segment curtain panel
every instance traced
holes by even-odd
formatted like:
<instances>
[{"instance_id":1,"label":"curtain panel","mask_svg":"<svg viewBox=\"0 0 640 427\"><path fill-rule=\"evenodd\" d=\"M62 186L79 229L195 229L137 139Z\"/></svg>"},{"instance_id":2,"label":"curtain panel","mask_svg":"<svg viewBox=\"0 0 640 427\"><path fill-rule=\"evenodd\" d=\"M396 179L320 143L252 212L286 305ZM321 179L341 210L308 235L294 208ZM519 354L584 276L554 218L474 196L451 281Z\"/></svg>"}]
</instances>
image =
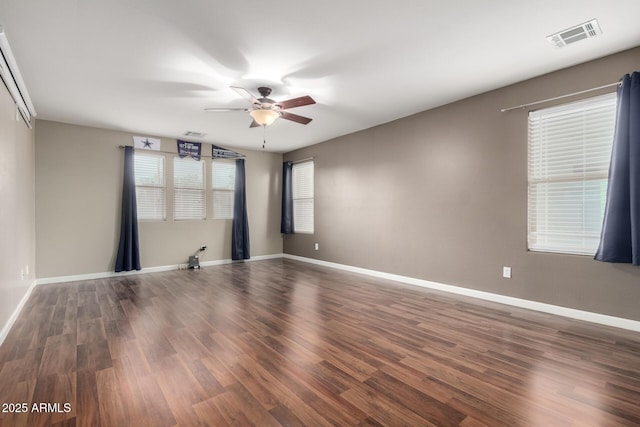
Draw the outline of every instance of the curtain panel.
<instances>
[{"instance_id":1,"label":"curtain panel","mask_svg":"<svg viewBox=\"0 0 640 427\"><path fill-rule=\"evenodd\" d=\"M234 205L232 227L232 260L241 260L250 258L250 250L249 231L247 210L246 197L245 170L245 163L243 158L236 160L236 168L234 198Z\"/></svg>"},{"instance_id":2,"label":"curtain panel","mask_svg":"<svg viewBox=\"0 0 640 427\"><path fill-rule=\"evenodd\" d=\"M600 244L595 256L595 260L616 263L629 263L640 266L640 72L634 72L623 77L617 92L617 108L615 129L609 173L607 197Z\"/></svg>"},{"instance_id":3,"label":"curtain panel","mask_svg":"<svg viewBox=\"0 0 640 427\"><path fill-rule=\"evenodd\" d=\"M136 193L134 157L134 147L126 146L124 154L124 169L121 212L121 226L119 243L115 266L115 272L129 271L134 270L141 270L139 251Z\"/></svg>"},{"instance_id":4,"label":"curtain panel","mask_svg":"<svg viewBox=\"0 0 640 427\"><path fill-rule=\"evenodd\" d=\"M281 234L293 234L293 201L292 178L292 170L293 162L283 162L282 185L282 196L281 219Z\"/></svg>"}]
</instances>

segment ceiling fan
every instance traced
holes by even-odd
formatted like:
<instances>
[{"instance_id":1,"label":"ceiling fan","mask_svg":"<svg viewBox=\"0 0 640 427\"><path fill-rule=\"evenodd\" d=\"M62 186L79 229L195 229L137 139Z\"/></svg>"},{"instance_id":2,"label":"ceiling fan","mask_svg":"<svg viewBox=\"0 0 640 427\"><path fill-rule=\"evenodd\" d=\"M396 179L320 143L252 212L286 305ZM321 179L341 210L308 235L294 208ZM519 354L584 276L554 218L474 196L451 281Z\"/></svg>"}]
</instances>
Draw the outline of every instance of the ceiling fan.
<instances>
[{"instance_id":1,"label":"ceiling fan","mask_svg":"<svg viewBox=\"0 0 640 427\"><path fill-rule=\"evenodd\" d=\"M267 126L273 123L277 118L281 118L305 125L313 120L310 118L291 113L285 110L293 108L314 104L316 102L309 96L305 96L277 102L267 97L271 94L272 89L268 87L258 87L257 89L261 97L256 98L244 88L233 86L230 87L251 103L251 108L205 108L205 111L209 111L213 112L220 111L244 111L249 113L253 119L249 127Z\"/></svg>"}]
</instances>

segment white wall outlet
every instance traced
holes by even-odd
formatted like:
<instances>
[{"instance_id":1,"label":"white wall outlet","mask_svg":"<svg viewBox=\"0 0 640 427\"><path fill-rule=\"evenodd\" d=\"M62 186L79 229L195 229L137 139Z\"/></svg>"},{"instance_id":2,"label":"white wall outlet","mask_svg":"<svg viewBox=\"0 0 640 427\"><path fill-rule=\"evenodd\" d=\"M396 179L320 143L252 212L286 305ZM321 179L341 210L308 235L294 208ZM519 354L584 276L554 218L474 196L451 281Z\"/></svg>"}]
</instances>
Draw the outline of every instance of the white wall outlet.
<instances>
[{"instance_id":1,"label":"white wall outlet","mask_svg":"<svg viewBox=\"0 0 640 427\"><path fill-rule=\"evenodd\" d=\"M511 278L512 272L511 267L504 266L503 269L503 277L506 278Z\"/></svg>"},{"instance_id":2,"label":"white wall outlet","mask_svg":"<svg viewBox=\"0 0 640 427\"><path fill-rule=\"evenodd\" d=\"M318 251L319 249L319 243L315 243L315 250Z\"/></svg>"}]
</instances>

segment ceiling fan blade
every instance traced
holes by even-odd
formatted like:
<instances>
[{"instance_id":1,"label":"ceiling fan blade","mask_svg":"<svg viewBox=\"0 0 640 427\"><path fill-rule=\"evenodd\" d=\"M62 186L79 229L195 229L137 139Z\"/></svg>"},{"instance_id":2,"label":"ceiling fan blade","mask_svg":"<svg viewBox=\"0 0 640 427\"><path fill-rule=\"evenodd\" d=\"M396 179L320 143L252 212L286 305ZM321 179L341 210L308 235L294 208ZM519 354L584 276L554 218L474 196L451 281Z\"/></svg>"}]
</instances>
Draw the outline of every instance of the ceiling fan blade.
<instances>
[{"instance_id":1,"label":"ceiling fan blade","mask_svg":"<svg viewBox=\"0 0 640 427\"><path fill-rule=\"evenodd\" d=\"M226 108L222 107L220 108L205 108L204 110L208 112L216 112L235 111L243 111L245 112L250 111L246 108Z\"/></svg>"},{"instance_id":2,"label":"ceiling fan blade","mask_svg":"<svg viewBox=\"0 0 640 427\"><path fill-rule=\"evenodd\" d=\"M289 112L283 111L280 117L284 119L296 122L305 125L312 121L312 119L310 118L294 114Z\"/></svg>"},{"instance_id":3,"label":"ceiling fan blade","mask_svg":"<svg viewBox=\"0 0 640 427\"><path fill-rule=\"evenodd\" d=\"M315 100L309 96L302 96L304 97L295 98L275 103L283 110L313 104L315 104Z\"/></svg>"},{"instance_id":4,"label":"ceiling fan blade","mask_svg":"<svg viewBox=\"0 0 640 427\"><path fill-rule=\"evenodd\" d=\"M230 88L237 92L238 94L247 100L253 105L256 104L260 104L260 102L244 88L234 86L230 86Z\"/></svg>"},{"instance_id":5,"label":"ceiling fan blade","mask_svg":"<svg viewBox=\"0 0 640 427\"><path fill-rule=\"evenodd\" d=\"M251 125L250 123L250 128L258 127L262 126L259 124L254 120L253 119Z\"/></svg>"}]
</instances>

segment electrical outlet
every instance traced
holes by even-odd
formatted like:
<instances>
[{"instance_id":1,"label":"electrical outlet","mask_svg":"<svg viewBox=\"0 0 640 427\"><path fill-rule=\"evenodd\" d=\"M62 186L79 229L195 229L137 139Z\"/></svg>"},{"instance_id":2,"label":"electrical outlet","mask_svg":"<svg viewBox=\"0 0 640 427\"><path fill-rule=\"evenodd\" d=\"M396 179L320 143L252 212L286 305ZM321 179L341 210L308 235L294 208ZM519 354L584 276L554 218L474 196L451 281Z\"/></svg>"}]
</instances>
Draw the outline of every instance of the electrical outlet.
<instances>
[{"instance_id":1,"label":"electrical outlet","mask_svg":"<svg viewBox=\"0 0 640 427\"><path fill-rule=\"evenodd\" d=\"M507 278L510 279L511 277L512 271L511 267L504 266L503 269L503 278Z\"/></svg>"},{"instance_id":2,"label":"electrical outlet","mask_svg":"<svg viewBox=\"0 0 640 427\"><path fill-rule=\"evenodd\" d=\"M319 249L319 243L315 243L315 250L318 251Z\"/></svg>"}]
</instances>

